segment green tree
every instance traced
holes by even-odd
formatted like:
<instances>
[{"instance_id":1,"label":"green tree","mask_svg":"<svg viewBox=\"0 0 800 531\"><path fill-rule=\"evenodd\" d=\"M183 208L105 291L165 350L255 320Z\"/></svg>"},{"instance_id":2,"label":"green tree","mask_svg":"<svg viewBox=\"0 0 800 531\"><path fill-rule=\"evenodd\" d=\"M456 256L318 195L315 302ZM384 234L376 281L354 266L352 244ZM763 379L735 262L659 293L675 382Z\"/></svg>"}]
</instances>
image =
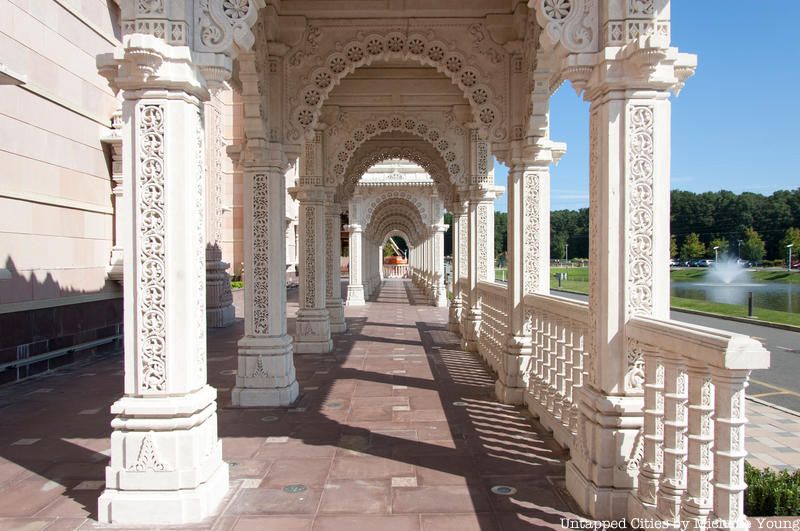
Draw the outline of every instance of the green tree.
<instances>
[{"instance_id":1,"label":"green tree","mask_svg":"<svg viewBox=\"0 0 800 531\"><path fill-rule=\"evenodd\" d=\"M719 247L718 252L720 257L728 252L729 248L729 244L728 240L721 238L713 238L708 247L709 256L716 257L716 251L714 251L714 247Z\"/></svg>"},{"instance_id":2,"label":"green tree","mask_svg":"<svg viewBox=\"0 0 800 531\"><path fill-rule=\"evenodd\" d=\"M697 233L690 233L681 247L680 255L683 260L687 260L700 258L705 255L705 246Z\"/></svg>"},{"instance_id":3,"label":"green tree","mask_svg":"<svg viewBox=\"0 0 800 531\"><path fill-rule=\"evenodd\" d=\"M786 251L786 247L791 244L793 246L792 251L792 256L795 257L800 257L800 228L792 227L786 230L784 237L780 242L780 246L784 251L787 261L788 259L788 252Z\"/></svg>"},{"instance_id":4,"label":"green tree","mask_svg":"<svg viewBox=\"0 0 800 531\"><path fill-rule=\"evenodd\" d=\"M741 254L742 258L754 262L758 262L762 261L766 253L766 245L758 233L752 227L745 229L744 237L742 238L743 242L741 246Z\"/></svg>"},{"instance_id":5,"label":"green tree","mask_svg":"<svg viewBox=\"0 0 800 531\"><path fill-rule=\"evenodd\" d=\"M508 218L506 212L495 212L494 217L495 251L494 256L496 258L507 251L507 222Z\"/></svg>"},{"instance_id":6,"label":"green tree","mask_svg":"<svg viewBox=\"0 0 800 531\"><path fill-rule=\"evenodd\" d=\"M679 255L678 254L679 248L678 250L677 240L675 235L671 235L670 240L670 258L674 258Z\"/></svg>"}]
</instances>

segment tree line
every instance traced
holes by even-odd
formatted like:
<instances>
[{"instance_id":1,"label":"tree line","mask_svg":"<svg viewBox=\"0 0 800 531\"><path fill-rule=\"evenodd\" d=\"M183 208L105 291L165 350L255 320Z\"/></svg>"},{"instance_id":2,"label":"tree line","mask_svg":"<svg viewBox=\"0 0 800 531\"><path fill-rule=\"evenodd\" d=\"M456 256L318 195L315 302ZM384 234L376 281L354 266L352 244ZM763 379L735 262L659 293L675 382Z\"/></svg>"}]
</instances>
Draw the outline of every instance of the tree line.
<instances>
[{"instance_id":1,"label":"tree line","mask_svg":"<svg viewBox=\"0 0 800 531\"><path fill-rule=\"evenodd\" d=\"M779 190L768 196L749 192L738 194L726 190L700 193L678 190L671 191L671 257L687 259L710 257L714 258L717 252L753 261L772 260L785 260L787 256L786 244L794 244L794 256L800 256L800 188L792 190ZM584 209L552 211L550 219L551 243L550 255L552 259L575 258L587 258L589 254L589 209ZM507 213L495 212L495 255L499 256L507 250ZM452 254L451 238L448 230L445 253ZM444 223L452 224L448 214Z\"/></svg>"}]
</instances>

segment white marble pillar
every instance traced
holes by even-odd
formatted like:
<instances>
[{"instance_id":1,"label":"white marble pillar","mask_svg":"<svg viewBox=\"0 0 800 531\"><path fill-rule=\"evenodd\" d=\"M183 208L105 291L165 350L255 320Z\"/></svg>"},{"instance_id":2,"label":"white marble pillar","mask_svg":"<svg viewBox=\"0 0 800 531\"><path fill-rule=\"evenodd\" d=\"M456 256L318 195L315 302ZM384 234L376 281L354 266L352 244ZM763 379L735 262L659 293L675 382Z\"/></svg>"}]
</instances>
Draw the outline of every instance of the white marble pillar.
<instances>
[{"instance_id":1,"label":"white marble pillar","mask_svg":"<svg viewBox=\"0 0 800 531\"><path fill-rule=\"evenodd\" d=\"M529 146L514 145L514 155L508 177L508 314L510 318L509 333L496 384L496 394L501 401L512 404L522 404L525 388L523 373L532 353L532 321L534 316L525 312L523 301L525 295L537 293L549 293L549 260L550 246L549 227L550 185L549 164L554 161L552 145L547 139L538 139L535 145Z\"/></svg>"},{"instance_id":2,"label":"white marble pillar","mask_svg":"<svg viewBox=\"0 0 800 531\"><path fill-rule=\"evenodd\" d=\"M236 317L229 276L227 272L229 264L222 261L222 251L220 247L224 214L222 204L224 171L223 164L227 157L223 129L222 103L219 99L219 92L215 90L210 100L204 104L206 144L206 173L208 196L206 208L207 216L206 275L206 305L207 325L212 328L221 328L231 325Z\"/></svg>"},{"instance_id":3,"label":"white marble pillar","mask_svg":"<svg viewBox=\"0 0 800 531\"><path fill-rule=\"evenodd\" d=\"M444 275L444 235L448 227L443 223L439 223L431 226L432 236L431 242L433 263L433 274L432 278L433 286L431 300L433 305L439 307L446 307L448 304Z\"/></svg>"},{"instance_id":4,"label":"white marble pillar","mask_svg":"<svg viewBox=\"0 0 800 531\"><path fill-rule=\"evenodd\" d=\"M348 306L361 306L365 304L365 292L363 282L363 266L362 262L363 250L362 246L363 232L361 225L352 223L345 227L349 234L349 280L346 304Z\"/></svg>"},{"instance_id":5,"label":"white marble pillar","mask_svg":"<svg viewBox=\"0 0 800 531\"><path fill-rule=\"evenodd\" d=\"M480 301L478 294L478 282L494 282L494 202L499 190L493 186L484 185L473 187L470 191L467 221L468 227L467 233L468 239L468 272L465 290L468 292L469 308L465 310L465 325L462 341L462 346L466 351L476 352L481 319Z\"/></svg>"},{"instance_id":6,"label":"white marble pillar","mask_svg":"<svg viewBox=\"0 0 800 531\"><path fill-rule=\"evenodd\" d=\"M618 54L612 49L598 57L601 61L590 78L581 78L578 83L585 86L584 96L590 103L590 258L588 351L587 381L577 393L576 400L581 406L580 437L591 434L592 447L588 453L575 455L567 467L567 486L582 508L595 518L617 518L626 514L628 493L635 485L636 473L619 473L634 450L634 440L643 422L643 389L631 375L641 370L642 357L626 340L626 323L635 314L669 319L669 256L670 102L667 90L677 85L691 73L692 58L666 47L663 39L639 40ZM679 62L685 62L686 71L678 72Z\"/></svg>"},{"instance_id":7,"label":"white marble pillar","mask_svg":"<svg viewBox=\"0 0 800 531\"><path fill-rule=\"evenodd\" d=\"M287 332L285 257L285 165L280 146L274 144L260 149L258 153L267 153L266 157L253 154L244 170L245 296L245 335L238 342L238 366L236 384L232 392L233 405L245 407L287 406L298 398L299 390L294 368L292 339Z\"/></svg>"},{"instance_id":8,"label":"white marble pillar","mask_svg":"<svg viewBox=\"0 0 800 531\"><path fill-rule=\"evenodd\" d=\"M331 333L340 333L346 331L347 327L345 319L343 303L341 295L341 207L329 200L326 204L326 233L327 237L326 248L326 305L330 318Z\"/></svg>"},{"instance_id":9,"label":"white marble pillar","mask_svg":"<svg viewBox=\"0 0 800 531\"><path fill-rule=\"evenodd\" d=\"M326 253L327 241L325 212L325 189L319 186L301 185L298 190L298 197L300 201L299 212L300 247L299 251L300 287L300 307L297 314L295 338L295 351L299 353L326 353L332 350L331 330L329 314L326 304Z\"/></svg>"},{"instance_id":10,"label":"white marble pillar","mask_svg":"<svg viewBox=\"0 0 800 531\"><path fill-rule=\"evenodd\" d=\"M113 185L111 190L114 209L114 239L107 273L109 278L118 282L123 283L124 261L123 236L122 231L125 224L125 212L123 196L123 175L122 114L121 110L116 112L112 116L110 133L101 139L101 142L109 146L112 170L112 177Z\"/></svg>"},{"instance_id":11,"label":"white marble pillar","mask_svg":"<svg viewBox=\"0 0 800 531\"><path fill-rule=\"evenodd\" d=\"M463 313L462 278L465 274L464 269L466 265L466 249L462 248L462 245L460 237L463 229L466 235L465 229L466 217L466 205L462 203L458 203L452 208L453 224L451 233L452 235L452 249L453 253L452 274L453 297L450 303L449 318L449 322L448 326L449 330L456 333L460 333Z\"/></svg>"},{"instance_id":12,"label":"white marble pillar","mask_svg":"<svg viewBox=\"0 0 800 531\"><path fill-rule=\"evenodd\" d=\"M123 238L124 255L125 374L124 395L112 405L111 461L106 469L106 488L98 501L98 518L100 522L135 524L176 524L197 521L214 512L228 489L228 465L222 461L221 445L217 435L216 390L207 384L206 361L205 270L205 183L203 171L203 130L199 91L178 90L178 80L171 89L152 90L146 85L124 88L124 215ZM132 36L132 48L140 49L155 45L147 36Z\"/></svg>"}]
</instances>

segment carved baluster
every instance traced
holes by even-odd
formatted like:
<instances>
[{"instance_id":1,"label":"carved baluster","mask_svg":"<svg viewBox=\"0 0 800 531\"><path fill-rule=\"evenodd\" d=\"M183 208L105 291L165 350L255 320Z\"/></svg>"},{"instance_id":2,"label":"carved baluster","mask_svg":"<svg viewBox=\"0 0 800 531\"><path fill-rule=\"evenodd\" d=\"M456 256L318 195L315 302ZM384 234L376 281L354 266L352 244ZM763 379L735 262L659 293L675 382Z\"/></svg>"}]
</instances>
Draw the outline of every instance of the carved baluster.
<instances>
[{"instance_id":1,"label":"carved baluster","mask_svg":"<svg viewBox=\"0 0 800 531\"><path fill-rule=\"evenodd\" d=\"M547 368L548 372L547 377L548 386L546 408L550 413L554 413L554 405L556 398L556 379L558 355L560 348L561 339L563 332L563 325L561 319L555 319L553 329L551 334L549 350L549 356Z\"/></svg>"},{"instance_id":2,"label":"carved baluster","mask_svg":"<svg viewBox=\"0 0 800 531\"><path fill-rule=\"evenodd\" d=\"M532 395L537 404L541 403L542 389L542 381L541 376L543 368L543 360L546 342L547 332L549 324L545 315L538 313L537 326L535 334L534 355L534 369L532 377Z\"/></svg>"},{"instance_id":3,"label":"carved baluster","mask_svg":"<svg viewBox=\"0 0 800 531\"><path fill-rule=\"evenodd\" d=\"M561 421L563 412L564 381L565 375L564 367L569 340L569 322L562 319L557 341L557 347L555 363L553 405L552 407L554 416L557 420Z\"/></svg>"},{"instance_id":4,"label":"carved baluster","mask_svg":"<svg viewBox=\"0 0 800 531\"><path fill-rule=\"evenodd\" d=\"M642 458L639 469L638 495L639 499L643 504L654 507L656 503L658 488L663 469L664 413L664 385L665 373L663 356L656 350L645 349L644 417L643 432L643 449Z\"/></svg>"},{"instance_id":5,"label":"carved baluster","mask_svg":"<svg viewBox=\"0 0 800 531\"><path fill-rule=\"evenodd\" d=\"M575 331L574 323L568 321L564 351L562 356L563 360L561 369L562 379L561 412L561 422L566 427L570 426L572 395L573 379L572 371L574 344L577 338Z\"/></svg>"},{"instance_id":6,"label":"carved baluster","mask_svg":"<svg viewBox=\"0 0 800 531\"><path fill-rule=\"evenodd\" d=\"M706 366L692 364L689 368L688 444L687 473L686 491L682 505L682 520L695 522L695 528L704 529L711 510L711 478L713 471L711 451L713 440L712 422L714 389L711 377Z\"/></svg>"},{"instance_id":7,"label":"carved baluster","mask_svg":"<svg viewBox=\"0 0 800 531\"><path fill-rule=\"evenodd\" d=\"M687 398L688 375L683 360L669 357L664 360L665 373L664 406L664 464L657 502L657 512L660 517L670 522L678 522L680 514L681 499L686 485L686 462ZM670 352L671 357L676 355Z\"/></svg>"},{"instance_id":8,"label":"carved baluster","mask_svg":"<svg viewBox=\"0 0 800 531\"><path fill-rule=\"evenodd\" d=\"M743 513L744 500L743 493L746 487L744 480L744 460L747 455L744 444L745 438L745 391L750 370L718 369L714 367L712 373L715 397L714 438L714 473L713 508L714 516L731 527L744 528Z\"/></svg>"},{"instance_id":9,"label":"carved baluster","mask_svg":"<svg viewBox=\"0 0 800 531\"><path fill-rule=\"evenodd\" d=\"M586 354L584 350L586 331L583 327L577 328L573 338L572 361L572 394L569 398L571 403L570 410L569 427L570 433L577 434L577 425L579 413L577 401L575 399L576 393L578 388L583 386L584 382L584 357Z\"/></svg>"}]
</instances>

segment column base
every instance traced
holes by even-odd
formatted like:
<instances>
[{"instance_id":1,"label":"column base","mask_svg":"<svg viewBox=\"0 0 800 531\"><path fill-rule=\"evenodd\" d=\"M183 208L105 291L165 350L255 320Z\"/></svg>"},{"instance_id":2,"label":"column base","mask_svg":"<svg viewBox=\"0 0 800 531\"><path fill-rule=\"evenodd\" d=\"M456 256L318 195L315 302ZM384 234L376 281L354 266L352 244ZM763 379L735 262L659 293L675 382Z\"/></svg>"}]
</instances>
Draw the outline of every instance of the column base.
<instances>
[{"instance_id":1,"label":"column base","mask_svg":"<svg viewBox=\"0 0 800 531\"><path fill-rule=\"evenodd\" d=\"M364 289L363 285L349 285L348 288L347 299L345 303L346 306L362 306L366 304L365 297Z\"/></svg>"},{"instance_id":2,"label":"column base","mask_svg":"<svg viewBox=\"0 0 800 531\"><path fill-rule=\"evenodd\" d=\"M600 487L583 475L573 461L568 461L566 468L566 484L568 492L578 504L581 510L595 520L618 520L626 517L628 500L632 489L625 489L606 487Z\"/></svg>"},{"instance_id":3,"label":"column base","mask_svg":"<svg viewBox=\"0 0 800 531\"><path fill-rule=\"evenodd\" d=\"M112 405L111 412L116 415L112 422L113 432L111 436L111 462L106 468L106 489L98 501L98 520L103 523L155 525L196 523L214 513L228 489L228 466L222 459L222 449L217 433L216 390L207 385L195 391L177 396L122 397Z\"/></svg>"},{"instance_id":4,"label":"column base","mask_svg":"<svg viewBox=\"0 0 800 531\"><path fill-rule=\"evenodd\" d=\"M331 337L329 314L327 309L317 310L302 309L298 311L296 322L296 328L294 348L295 352L301 354L315 354L332 352L333 344Z\"/></svg>"},{"instance_id":5,"label":"column base","mask_svg":"<svg viewBox=\"0 0 800 531\"><path fill-rule=\"evenodd\" d=\"M292 338L287 335L281 336L245 336L238 343L238 369L235 387L232 391L232 402L235 407L274 407L287 406L293 403L299 395L299 387L296 377L293 358Z\"/></svg>"},{"instance_id":6,"label":"column base","mask_svg":"<svg viewBox=\"0 0 800 531\"><path fill-rule=\"evenodd\" d=\"M522 405L524 402L525 389L518 387L510 387L500 380L495 381L495 393L499 401L505 404L514 405Z\"/></svg>"},{"instance_id":7,"label":"column base","mask_svg":"<svg viewBox=\"0 0 800 531\"><path fill-rule=\"evenodd\" d=\"M329 301L330 305L326 306L330 317L330 327L331 333L342 333L347 330L347 326L344 313L344 308L341 299L336 299Z\"/></svg>"},{"instance_id":8,"label":"column base","mask_svg":"<svg viewBox=\"0 0 800 531\"><path fill-rule=\"evenodd\" d=\"M229 488L229 467L223 461L211 478L196 488L188 490L176 490L129 491L106 489L98 500L98 521L107 524L145 525L176 525L196 523L216 513Z\"/></svg>"},{"instance_id":9,"label":"column base","mask_svg":"<svg viewBox=\"0 0 800 531\"><path fill-rule=\"evenodd\" d=\"M212 328L224 328L231 325L235 320L235 308L232 304L227 306L219 308L211 308L206 310L207 327Z\"/></svg>"}]
</instances>

